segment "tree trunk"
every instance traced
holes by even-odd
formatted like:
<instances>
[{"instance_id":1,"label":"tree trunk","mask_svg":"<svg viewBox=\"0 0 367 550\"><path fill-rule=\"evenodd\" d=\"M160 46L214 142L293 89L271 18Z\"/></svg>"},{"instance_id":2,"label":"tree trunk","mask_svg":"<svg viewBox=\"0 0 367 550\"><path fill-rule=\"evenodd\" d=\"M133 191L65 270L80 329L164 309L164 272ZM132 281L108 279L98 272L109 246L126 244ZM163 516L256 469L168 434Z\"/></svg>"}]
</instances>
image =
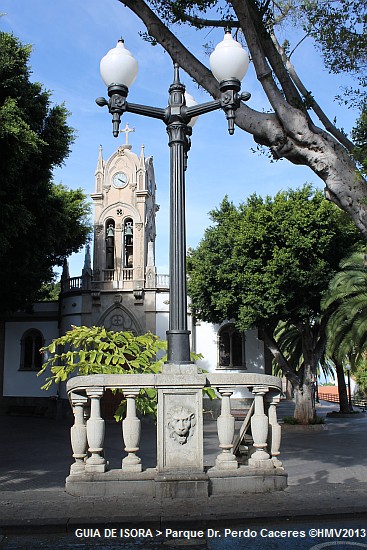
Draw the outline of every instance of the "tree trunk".
<instances>
[{"instance_id":1,"label":"tree trunk","mask_svg":"<svg viewBox=\"0 0 367 550\"><path fill-rule=\"evenodd\" d=\"M295 372L280 350L279 346L272 334L272 329L263 328L260 334L260 336L278 364L282 372L291 383L294 389L295 403L295 409L294 416L300 424L309 424L315 417L315 383L318 363L324 346L324 324L320 325L315 324L312 328L309 324L305 323L299 326L302 342L304 362L303 366L299 371Z\"/></svg>"},{"instance_id":2,"label":"tree trunk","mask_svg":"<svg viewBox=\"0 0 367 550\"><path fill-rule=\"evenodd\" d=\"M315 400L317 372L318 363L323 352L325 344L325 331L326 317L319 323L312 323L308 322L300 323L298 327L302 338L302 352L304 361L300 385L295 390L295 408L294 417L302 424L308 424L316 417Z\"/></svg>"},{"instance_id":3,"label":"tree trunk","mask_svg":"<svg viewBox=\"0 0 367 550\"><path fill-rule=\"evenodd\" d=\"M309 424L315 417L315 376L316 368L311 365L305 365L303 380L301 385L294 389L295 399L295 407L294 418L301 424Z\"/></svg>"},{"instance_id":4,"label":"tree trunk","mask_svg":"<svg viewBox=\"0 0 367 550\"><path fill-rule=\"evenodd\" d=\"M294 417L298 422L300 424L309 424L315 417L315 407L313 382L311 383L305 383L300 387L294 389L295 401L295 406Z\"/></svg>"},{"instance_id":5,"label":"tree trunk","mask_svg":"<svg viewBox=\"0 0 367 550\"><path fill-rule=\"evenodd\" d=\"M345 384L345 379L344 370L342 366L337 363L339 362L334 361L337 375L338 385L339 399L340 413L348 413L353 411L352 407L350 407L349 402L346 383Z\"/></svg>"}]
</instances>

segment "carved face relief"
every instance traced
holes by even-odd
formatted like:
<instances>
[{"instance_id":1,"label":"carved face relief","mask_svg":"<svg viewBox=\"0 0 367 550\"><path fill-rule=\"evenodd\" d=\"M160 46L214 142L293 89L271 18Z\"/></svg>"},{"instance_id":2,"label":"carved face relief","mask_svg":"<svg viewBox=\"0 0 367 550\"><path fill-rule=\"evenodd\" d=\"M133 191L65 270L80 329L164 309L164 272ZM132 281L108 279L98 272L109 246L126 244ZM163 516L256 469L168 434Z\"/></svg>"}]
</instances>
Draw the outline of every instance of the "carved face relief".
<instances>
[{"instance_id":1,"label":"carved face relief","mask_svg":"<svg viewBox=\"0 0 367 550\"><path fill-rule=\"evenodd\" d=\"M195 415L192 411L185 407L179 407L174 409L168 414L169 418L168 427L170 433L170 437L177 441L181 445L186 444L189 439L193 436L196 423L196 419Z\"/></svg>"}]
</instances>

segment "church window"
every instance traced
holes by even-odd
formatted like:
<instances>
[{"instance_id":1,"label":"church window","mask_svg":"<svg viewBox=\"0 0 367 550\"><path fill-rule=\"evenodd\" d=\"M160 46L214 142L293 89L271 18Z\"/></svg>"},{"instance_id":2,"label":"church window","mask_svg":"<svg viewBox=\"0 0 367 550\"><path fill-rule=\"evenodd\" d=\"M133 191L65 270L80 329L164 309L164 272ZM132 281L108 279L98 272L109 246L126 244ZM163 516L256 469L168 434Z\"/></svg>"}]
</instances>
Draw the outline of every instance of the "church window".
<instances>
[{"instance_id":1,"label":"church window","mask_svg":"<svg viewBox=\"0 0 367 550\"><path fill-rule=\"evenodd\" d=\"M218 337L218 345L219 357L218 368L223 368L242 369L246 368L245 347L245 336L243 332L239 332L234 326L233 324L228 324L221 328Z\"/></svg>"},{"instance_id":2,"label":"church window","mask_svg":"<svg viewBox=\"0 0 367 550\"><path fill-rule=\"evenodd\" d=\"M124 245L124 268L133 268L133 221L131 218L127 218L124 222L124 229L123 233Z\"/></svg>"},{"instance_id":3,"label":"church window","mask_svg":"<svg viewBox=\"0 0 367 550\"><path fill-rule=\"evenodd\" d=\"M40 352L40 348L42 348L44 344L43 334L38 329L31 329L26 331L23 335L21 339L21 357L20 370L33 370L37 371L41 369L42 365L42 355Z\"/></svg>"},{"instance_id":4,"label":"church window","mask_svg":"<svg viewBox=\"0 0 367 550\"><path fill-rule=\"evenodd\" d=\"M108 218L105 224L105 230L106 252L106 269L114 270L115 258L115 222L112 218Z\"/></svg>"}]
</instances>

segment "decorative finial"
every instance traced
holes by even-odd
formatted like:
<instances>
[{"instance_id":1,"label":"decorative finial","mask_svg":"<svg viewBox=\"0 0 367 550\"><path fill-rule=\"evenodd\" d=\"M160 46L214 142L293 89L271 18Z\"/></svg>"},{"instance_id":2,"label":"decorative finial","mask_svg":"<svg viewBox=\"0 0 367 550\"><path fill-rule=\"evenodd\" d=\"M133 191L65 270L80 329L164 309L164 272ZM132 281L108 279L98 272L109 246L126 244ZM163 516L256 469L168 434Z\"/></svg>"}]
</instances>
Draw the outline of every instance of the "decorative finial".
<instances>
[{"instance_id":1,"label":"decorative finial","mask_svg":"<svg viewBox=\"0 0 367 550\"><path fill-rule=\"evenodd\" d=\"M128 124L127 122L126 125L124 129L118 131L121 133L125 133L126 138L125 145L128 145L128 136L130 132L135 132L135 128L130 128Z\"/></svg>"},{"instance_id":2,"label":"decorative finial","mask_svg":"<svg viewBox=\"0 0 367 550\"><path fill-rule=\"evenodd\" d=\"M179 71L179 64L175 62L174 65L174 84L180 84Z\"/></svg>"},{"instance_id":3,"label":"decorative finial","mask_svg":"<svg viewBox=\"0 0 367 550\"><path fill-rule=\"evenodd\" d=\"M84 269L91 269L91 261L90 248L89 243L86 247L85 252Z\"/></svg>"}]
</instances>

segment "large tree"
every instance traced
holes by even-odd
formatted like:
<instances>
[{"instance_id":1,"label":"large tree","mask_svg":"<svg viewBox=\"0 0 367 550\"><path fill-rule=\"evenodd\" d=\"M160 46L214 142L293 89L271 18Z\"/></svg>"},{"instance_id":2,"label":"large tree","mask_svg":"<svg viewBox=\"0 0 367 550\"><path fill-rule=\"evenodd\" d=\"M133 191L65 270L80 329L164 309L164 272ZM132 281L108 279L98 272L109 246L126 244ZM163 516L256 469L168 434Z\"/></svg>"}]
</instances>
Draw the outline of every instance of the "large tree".
<instances>
[{"instance_id":1,"label":"large tree","mask_svg":"<svg viewBox=\"0 0 367 550\"><path fill-rule=\"evenodd\" d=\"M266 0L119 0L142 20L147 29L147 37L155 43L159 43L188 74L214 98L220 97L218 84L209 69L192 54L190 47L179 40L174 28L175 24L188 24L196 27L221 25L230 19L241 28L259 81L271 105L271 112L258 112L251 108L251 103L241 105L237 111L235 121L238 127L252 135L257 143L269 148L274 158L284 158L295 164L307 165L324 181L326 197L350 214L362 232L367 235L367 186L359 167L361 151L355 162L353 155L355 146L343 131L338 130L320 107L310 87L302 82L292 64L286 48L278 42L276 35L276 22L294 2L271 3ZM365 2L360 1L342 0L338 3L329 1L321 2L306 3L314 9L301 11L312 26L311 16L314 15L314 36L318 37L316 25L323 29L322 18L327 21L327 14L316 9L322 4L339 5L338 14L353 14L353 6L357 3L360 16L357 21L352 18L339 20L339 28L344 26L354 34L354 39L343 53L346 59L354 46L360 44L360 59L365 61L364 35L366 22ZM205 19L216 8L221 22ZM328 42L319 36L324 53L333 44L332 40ZM352 70L365 71L365 62L353 65ZM364 146L366 134L366 125L362 125L363 135L358 144ZM318 118L320 126L315 125L309 113L311 109ZM329 24L329 33L337 26ZM337 57L334 53L330 55L330 62ZM306 2L297 2L302 8ZM365 85L363 78L359 85ZM358 42L358 32L362 38Z\"/></svg>"},{"instance_id":2,"label":"large tree","mask_svg":"<svg viewBox=\"0 0 367 550\"><path fill-rule=\"evenodd\" d=\"M64 258L76 251L86 242L90 229L88 218L90 212L82 189L68 190L64 185L52 183L52 173L54 168L61 165L69 153L73 138L73 130L67 124L67 111L64 105L52 105L50 93L42 88L41 84L32 82L29 61L31 50L12 35L1 32L0 37L0 156L1 160L0 179L0 313L23 307L34 299L42 284L53 280L53 266L62 265Z\"/></svg>"},{"instance_id":3,"label":"large tree","mask_svg":"<svg viewBox=\"0 0 367 550\"><path fill-rule=\"evenodd\" d=\"M255 194L237 208L225 198L219 209L210 212L213 225L207 229L199 246L188 255L189 278L189 292L195 317L212 322L221 322L226 319L233 319L240 330L256 327L260 328L260 335L278 363L281 370L293 385L296 398L296 418L301 422L307 422L314 416L313 397L312 393L318 362L324 350L327 313L321 316L320 300L342 259L354 244L361 242L361 235L347 215L325 199L320 191L314 191L307 185L300 189L279 193L273 198L261 198ZM274 333L280 321L292 326L299 332L302 352L302 363L289 362L276 340Z\"/></svg>"}]
</instances>

